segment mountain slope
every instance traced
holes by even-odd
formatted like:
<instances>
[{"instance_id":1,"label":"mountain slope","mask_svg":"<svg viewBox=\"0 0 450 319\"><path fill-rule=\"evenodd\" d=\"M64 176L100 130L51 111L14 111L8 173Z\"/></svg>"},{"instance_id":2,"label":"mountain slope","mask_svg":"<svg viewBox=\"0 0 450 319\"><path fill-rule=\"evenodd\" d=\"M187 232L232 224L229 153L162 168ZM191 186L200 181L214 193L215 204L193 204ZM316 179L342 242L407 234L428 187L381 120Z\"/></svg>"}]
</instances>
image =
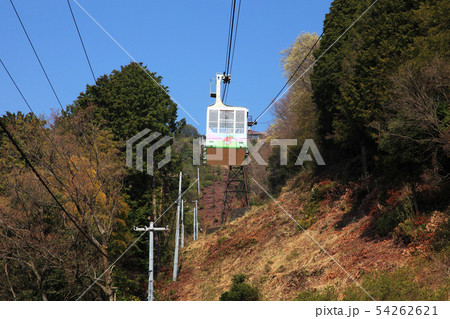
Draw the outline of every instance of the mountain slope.
<instances>
[{"instance_id":1,"label":"mountain slope","mask_svg":"<svg viewBox=\"0 0 450 319\"><path fill-rule=\"evenodd\" d=\"M263 206L254 208L244 216L224 226L215 233L201 236L199 240L189 243L183 251L179 278L177 282L161 281L157 284L161 300L218 300L219 296L230 287L232 275L240 273L246 274L251 282L257 286L265 300L291 300L306 289L318 289L334 285L340 298L345 288L354 283L340 266L359 282L363 274L376 270L387 272L413 262L412 251L417 255L419 251L407 245L398 244L392 237L381 238L373 234L375 214L364 207L368 204L363 202L358 213L351 209L356 185L346 188L325 182L315 185L324 185L320 200L317 204L313 222L308 214L310 199L314 194L314 189L305 192L298 188L284 191L277 200L283 209L271 200ZM305 225L312 224L305 233L283 210ZM317 245L318 242L336 261L336 262ZM317 242L312 241L308 234Z\"/></svg>"}]
</instances>

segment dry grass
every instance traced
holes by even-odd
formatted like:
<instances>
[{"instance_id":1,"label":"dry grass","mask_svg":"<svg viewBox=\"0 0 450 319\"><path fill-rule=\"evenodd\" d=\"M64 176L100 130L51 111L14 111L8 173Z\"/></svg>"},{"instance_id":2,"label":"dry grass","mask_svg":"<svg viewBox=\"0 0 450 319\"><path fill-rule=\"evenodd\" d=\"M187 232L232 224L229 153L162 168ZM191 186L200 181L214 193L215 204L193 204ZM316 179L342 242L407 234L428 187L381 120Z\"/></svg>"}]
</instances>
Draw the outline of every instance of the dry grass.
<instances>
[{"instance_id":1,"label":"dry grass","mask_svg":"<svg viewBox=\"0 0 450 319\"><path fill-rule=\"evenodd\" d=\"M307 288L319 289L331 285L335 286L339 296L353 282L329 256L325 253L280 209L274 203L270 202L265 205L253 209L244 216L230 223L217 232L202 237L198 240L187 245L182 254L180 277L176 283L158 284L162 299L179 300L218 300L219 296L230 287L232 275L239 273L247 274L250 282L257 285L264 300L292 300L300 292ZM349 209L347 189L337 201L327 201L327 205L321 207L322 214L319 220L306 231L344 267L357 281L363 274L375 269L382 270L397 268L410 262L413 258L407 247L395 245L392 239L375 239L365 236L364 232L371 223L370 213L342 228L334 227ZM286 210L296 216L301 208L299 193L294 189L282 194L278 200Z\"/></svg>"}]
</instances>

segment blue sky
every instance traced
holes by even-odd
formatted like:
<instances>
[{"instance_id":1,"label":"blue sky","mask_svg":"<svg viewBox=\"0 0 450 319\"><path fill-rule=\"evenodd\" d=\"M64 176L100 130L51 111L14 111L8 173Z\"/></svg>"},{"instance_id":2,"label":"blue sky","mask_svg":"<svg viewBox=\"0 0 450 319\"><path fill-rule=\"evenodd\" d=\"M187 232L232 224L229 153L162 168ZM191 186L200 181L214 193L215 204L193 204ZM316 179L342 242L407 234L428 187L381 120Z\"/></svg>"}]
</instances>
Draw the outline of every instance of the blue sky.
<instances>
[{"instance_id":1,"label":"blue sky","mask_svg":"<svg viewBox=\"0 0 450 319\"><path fill-rule=\"evenodd\" d=\"M214 102L209 96L209 80L218 72L223 72L224 68L230 6L230 0L166 0L162 1L136 0L77 0L135 59L144 63L152 71L163 77L163 84L168 86L172 97L195 118L199 126L180 108L177 114L205 134L206 106ZM240 19L232 75L227 104L248 107L253 118L260 114L284 83L280 63L280 51L287 48L301 32L321 32L325 15L329 10L331 1L291 0L242 0ZM14 0L15 5L55 88L64 106L71 103L93 81L67 5L66 0ZM11 4L6 0L0 2L0 56L36 113L46 115L60 108L42 72L16 17ZM96 76L106 74L132 61L75 3L71 2L81 32ZM6 112L29 111L3 69L0 67L0 116ZM261 131L267 128L272 116L269 111L260 119L260 123L255 129Z\"/></svg>"}]
</instances>

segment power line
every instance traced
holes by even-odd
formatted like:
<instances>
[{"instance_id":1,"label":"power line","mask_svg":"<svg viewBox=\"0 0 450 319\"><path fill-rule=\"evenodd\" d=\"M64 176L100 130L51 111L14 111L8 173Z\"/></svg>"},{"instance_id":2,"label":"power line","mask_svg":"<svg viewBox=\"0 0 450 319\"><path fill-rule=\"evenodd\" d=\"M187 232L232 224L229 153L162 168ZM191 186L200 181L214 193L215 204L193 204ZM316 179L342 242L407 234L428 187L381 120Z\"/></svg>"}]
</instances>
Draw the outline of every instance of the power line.
<instances>
[{"instance_id":1,"label":"power line","mask_svg":"<svg viewBox=\"0 0 450 319\"><path fill-rule=\"evenodd\" d=\"M12 76L3 62L1 58L0 61L0 62L7 73L9 77L13 83L19 93L29 109L34 115L34 113L30 105L18 86Z\"/></svg>"},{"instance_id":2,"label":"power line","mask_svg":"<svg viewBox=\"0 0 450 319\"><path fill-rule=\"evenodd\" d=\"M222 96L222 100L224 101L226 91L229 80L228 73L229 62L231 51L231 47L232 41L229 40L232 39L233 28L232 27L234 23L235 0L231 1L230 13L227 42L227 46L225 58L224 75L225 75Z\"/></svg>"},{"instance_id":3,"label":"power line","mask_svg":"<svg viewBox=\"0 0 450 319\"><path fill-rule=\"evenodd\" d=\"M344 35L367 13L379 0L375 0L345 29L344 32L339 35L334 42L323 51L313 62L288 88L283 94L287 92L298 80L316 64L318 60L322 58ZM277 95L259 116L255 119L254 124L256 124L257 120L262 117L269 108L278 100L280 95L283 90L289 83L293 76L292 74L291 76ZM324 28L322 33L319 37L316 42L306 56L299 66L296 71L300 68L303 63L318 41L323 37L325 30L331 23L334 19L336 15L333 15L332 17ZM287 110L286 112L290 109Z\"/></svg>"},{"instance_id":4,"label":"power line","mask_svg":"<svg viewBox=\"0 0 450 319\"><path fill-rule=\"evenodd\" d=\"M228 56L230 48L230 41L229 41L231 34L232 30L231 29L233 12L233 8L234 0L231 1L230 14L228 29L227 42L227 47L226 51L225 60L224 71L228 70L227 69L228 61Z\"/></svg>"},{"instance_id":5,"label":"power line","mask_svg":"<svg viewBox=\"0 0 450 319\"><path fill-rule=\"evenodd\" d=\"M236 42L238 30L239 21L241 4L241 0L239 0L238 10L236 22L236 26L235 35L233 43L233 47L231 57L230 69L229 69L228 73L231 74L233 64L234 60L234 57ZM226 101L228 94L229 90L228 87L229 87L228 83L225 88L225 90L224 97L225 95L224 101Z\"/></svg>"},{"instance_id":6,"label":"power line","mask_svg":"<svg viewBox=\"0 0 450 319\"><path fill-rule=\"evenodd\" d=\"M284 85L283 86L278 92L276 95L261 113L254 121L255 125L257 123L258 119L262 117L262 116L272 105L277 99L286 87L297 73L305 62L320 40L323 36L324 32L324 30L319 37L316 40L313 45L300 63L296 69L291 75Z\"/></svg>"},{"instance_id":7,"label":"power line","mask_svg":"<svg viewBox=\"0 0 450 319\"><path fill-rule=\"evenodd\" d=\"M83 50L87 61L92 75L94 80L94 82L96 82L96 78L86 49L77 23L70 3L70 0L67 0L67 3L69 7L74 23L80 40L82 45Z\"/></svg>"},{"instance_id":8,"label":"power line","mask_svg":"<svg viewBox=\"0 0 450 319\"><path fill-rule=\"evenodd\" d=\"M107 256L95 243L81 228L76 222L73 218L64 208L51 191L45 182L43 177L39 174L30 161L27 157L25 153L16 142L5 126L3 124L0 116L0 126L5 132L16 148L38 178L52 197L74 225L83 235L102 255ZM6 66L0 58L0 62L8 75L10 79L23 99L31 113L36 117L36 115L14 79ZM56 152L62 157L63 157L53 142L48 134L47 130L46 130L39 121L40 126L46 135ZM68 161L72 163L77 171L76 165L68 157ZM55 177L61 185L63 185L61 181ZM69 122L68 118L66 116L65 119ZM86 168L84 169L86 173L87 174ZM78 210L78 205L76 205ZM160 218L163 216L161 214ZM128 250L127 249L123 254Z\"/></svg>"},{"instance_id":9,"label":"power line","mask_svg":"<svg viewBox=\"0 0 450 319\"><path fill-rule=\"evenodd\" d=\"M141 239L146 232L142 232L142 233L133 243L129 245L119 257L113 262L110 265L103 273L99 275L89 287L75 300L78 301L104 276L106 272L112 268L133 246ZM161 219L178 200L178 196L177 199L171 203L171 204L153 223L154 225ZM198 179L196 179L181 195L181 197L191 189L191 187L195 185L198 181Z\"/></svg>"},{"instance_id":10,"label":"power line","mask_svg":"<svg viewBox=\"0 0 450 319\"><path fill-rule=\"evenodd\" d=\"M9 131L1 118L0 119L0 126L25 161L27 165L28 165L44 187L55 201L64 213L75 226L83 235L103 256L108 257L99 246L95 243L91 237L89 237L77 223L73 217L67 211L57 198L55 194L51 190L37 171L27 156L18 143Z\"/></svg>"},{"instance_id":11,"label":"power line","mask_svg":"<svg viewBox=\"0 0 450 319\"><path fill-rule=\"evenodd\" d=\"M240 13L241 4L241 0L239 0L238 8L236 13L236 6L237 0L232 0L231 4L230 15L229 29L227 43L227 50L225 64L225 70L224 74L226 75L224 82L224 88L222 96L222 100L225 101L227 97L228 93L228 88L230 80L228 76L231 74L232 66L234 59L234 55L238 28Z\"/></svg>"},{"instance_id":12,"label":"power line","mask_svg":"<svg viewBox=\"0 0 450 319\"><path fill-rule=\"evenodd\" d=\"M31 40L21 19L12 0L10 0L10 2L20 23L25 34L28 40L37 59L52 90L62 110L64 111L64 109L60 100L51 82L43 65L39 57Z\"/></svg>"},{"instance_id":13,"label":"power line","mask_svg":"<svg viewBox=\"0 0 450 319\"><path fill-rule=\"evenodd\" d=\"M20 17L20 16L12 0L10 0L10 2L22 27L23 30L32 48L35 55L44 74L57 100L62 111L63 112L65 111L59 98L42 63L32 42ZM51 140L49 137L49 140L52 145L58 154L62 157L61 153L59 152L57 148ZM31 112L36 116L36 115L26 100L24 99ZM70 158L67 158L70 163L72 163L76 170L78 171L77 167L76 166L72 161ZM18 87L15 82L12 78L8 71L7 72L8 74L15 85L18 90ZM58 180L63 186L63 183L58 179ZM68 123L69 123L69 120L65 117ZM23 94L21 92L22 97L24 98ZM87 174L89 177L90 179L90 174ZM95 75L94 77L94 82L95 80ZM5 65L2 62L3 66ZM78 153L78 157L80 157L79 155ZM86 173L86 169L84 169Z\"/></svg>"},{"instance_id":14,"label":"power line","mask_svg":"<svg viewBox=\"0 0 450 319\"><path fill-rule=\"evenodd\" d=\"M230 19L229 26L229 30L227 42L227 50L225 63L225 67L224 76L225 74L224 83L224 89L222 95L222 100L225 100L226 92L230 81L229 74L229 69L231 57L233 38L234 28L234 24L235 18L234 20L236 4L236 0L232 0L231 3Z\"/></svg>"},{"instance_id":15,"label":"power line","mask_svg":"<svg viewBox=\"0 0 450 319\"><path fill-rule=\"evenodd\" d=\"M239 0L238 10L237 14L236 23L235 34L233 43L233 47L232 51L231 58L230 66L228 71L231 75L232 66L234 61L234 55L236 43L239 22L241 5L241 0Z\"/></svg>"},{"instance_id":16,"label":"power line","mask_svg":"<svg viewBox=\"0 0 450 319\"><path fill-rule=\"evenodd\" d=\"M229 36L228 41L229 41L228 46L228 50L227 57L226 62L227 60L227 65L225 71L226 75L228 75L231 58L232 46L233 36L234 30L235 16L236 0L233 0L232 3L232 13L230 18L231 23Z\"/></svg>"},{"instance_id":17,"label":"power line","mask_svg":"<svg viewBox=\"0 0 450 319\"><path fill-rule=\"evenodd\" d=\"M32 169L46 189L50 192L52 196L57 202L61 208L64 212L74 224L77 228L95 247L97 249L105 256L106 255L93 241L81 228L73 219L69 214L62 206L49 189L43 180L43 178L38 174L34 168L31 163L25 155L24 151L18 148L18 143L16 144L12 137L8 136L24 158L27 163ZM29 109L33 115L37 118L36 114L33 110L14 79L4 63L0 58L0 62L14 85L26 104ZM54 143L48 134L47 130L43 126L39 121L39 125L42 129L45 135L48 139L50 143L57 153L62 157L63 157ZM68 161L73 164L73 165L78 172L76 165L72 162L70 158L68 158ZM8 135L7 131L3 125L0 119L0 124L7 134ZM63 184L60 179L55 176L55 177L62 186ZM86 175L87 173L85 169Z\"/></svg>"},{"instance_id":18,"label":"power line","mask_svg":"<svg viewBox=\"0 0 450 319\"><path fill-rule=\"evenodd\" d=\"M34 111L23 94L9 71L4 63L0 60L2 65L21 96L25 102L28 108L37 119L37 117ZM64 157L58 149L50 137L47 131L41 123L38 124L42 129L45 135L56 152L56 153L62 157L60 158ZM39 58L29 37L28 38L38 60L46 76L53 90L53 87ZM72 165L78 173L78 168L72 160L66 155L67 161L72 164ZM28 37L26 30L23 25L19 15L18 15L13 3L11 2L16 13L27 36ZM64 183L60 179L55 176L56 180L64 187ZM87 173L86 168L83 167L84 171L92 182L91 175ZM59 102L61 107L61 110L64 111L55 91L53 91ZM78 205L76 205L78 210L81 212L81 210ZM69 124L69 119L66 117L64 117ZM79 154L76 155L80 158Z\"/></svg>"},{"instance_id":19,"label":"power line","mask_svg":"<svg viewBox=\"0 0 450 319\"><path fill-rule=\"evenodd\" d=\"M2 60L1 58L0 61L7 74L19 93L30 111L33 115L37 118L36 114L29 103L25 97L14 79L6 66ZM55 150L62 158L62 155L57 148L48 134L47 130L43 126L39 121L39 125L42 129L44 133ZM78 171L75 165L74 166L77 171Z\"/></svg>"},{"instance_id":20,"label":"power line","mask_svg":"<svg viewBox=\"0 0 450 319\"><path fill-rule=\"evenodd\" d=\"M171 96L166 88L160 83L155 78L150 72L150 71L146 69L126 50L96 19L82 6L75 0L73 0L88 17L115 43L123 52L145 72L155 83L157 85L164 91L171 100L175 103L198 125L200 125L192 115L176 100Z\"/></svg>"},{"instance_id":21,"label":"power line","mask_svg":"<svg viewBox=\"0 0 450 319\"><path fill-rule=\"evenodd\" d=\"M63 113L66 112L65 111L59 98L47 73L41 61L24 25L16 8L12 0L10 2L18 19L27 38L37 59L42 70L56 98ZM3 63L2 63L5 69L16 87L32 113L36 116L36 115L26 100L15 82ZM58 154L62 157L61 153L59 152L57 148L47 134L50 142ZM74 168L78 171L76 166L71 159L67 157L68 161L73 164ZM95 81L95 77L93 71L92 73ZM67 121L69 124L69 120L65 117L64 117ZM74 16L72 10L71 10L73 18ZM70 3L68 3L70 8L71 8ZM87 174L89 177L90 179L90 174ZM86 169L83 170L87 173ZM74 17L75 25L76 23L75 19ZM87 54L85 50L86 56L87 58ZM89 66L91 66L89 60ZM79 32L80 38L81 36ZM78 153L78 157L80 157L79 155ZM84 49L84 43L83 46ZM77 29L78 31L78 26ZM92 67L91 70L92 72Z\"/></svg>"}]
</instances>

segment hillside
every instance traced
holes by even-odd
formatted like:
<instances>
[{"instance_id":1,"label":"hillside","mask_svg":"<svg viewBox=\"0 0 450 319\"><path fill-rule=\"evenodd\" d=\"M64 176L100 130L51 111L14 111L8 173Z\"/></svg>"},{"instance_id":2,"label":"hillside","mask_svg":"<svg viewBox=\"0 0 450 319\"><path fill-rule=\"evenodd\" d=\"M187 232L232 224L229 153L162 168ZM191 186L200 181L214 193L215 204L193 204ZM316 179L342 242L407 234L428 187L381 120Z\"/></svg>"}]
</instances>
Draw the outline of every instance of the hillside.
<instances>
[{"instance_id":1,"label":"hillside","mask_svg":"<svg viewBox=\"0 0 450 319\"><path fill-rule=\"evenodd\" d=\"M163 5L147 20L117 17L122 6L112 5L108 14L100 19L111 31L107 31L93 17L105 7L84 9L77 1L66 1L77 33L69 33L66 14L54 5L44 13L64 19L56 27L28 32L26 27L39 27L43 16L31 6L17 5L9 0L7 24L18 23L4 40L13 51L0 59L5 90L0 121L0 300L17 301L241 300L450 300L450 1L438 0L342 0L313 2L304 10L306 2L254 2L242 6L242 24L237 38L241 1L231 0L230 20L223 1L209 1L207 5ZM149 54L126 64L103 43L98 34L75 21L82 10L125 53L139 49L122 47L111 35L130 22L146 22L128 32L139 44L140 30L152 38ZM245 154L245 170L232 169L225 155ZM45 76L37 75L26 56L29 44ZM227 43L224 70L216 63ZM131 16L143 11L144 6L129 6ZM88 58L88 54L112 58L100 60ZM60 38L45 36L51 28ZM39 80L47 80L49 87L42 89ZM222 37L228 21L228 40ZM74 35L78 48L68 42ZM152 39L154 31L165 36ZM80 7L72 11L71 2Z\"/></svg>"},{"instance_id":2,"label":"hillside","mask_svg":"<svg viewBox=\"0 0 450 319\"><path fill-rule=\"evenodd\" d=\"M219 170L212 173L214 176L215 180L206 184L207 186L202 189L202 193L199 208L199 218L201 222L201 226L203 231L220 227L220 223L224 190L225 188L225 182L226 176L225 171L219 168Z\"/></svg>"},{"instance_id":3,"label":"hillside","mask_svg":"<svg viewBox=\"0 0 450 319\"><path fill-rule=\"evenodd\" d=\"M232 275L242 273L247 275L250 282L258 287L263 300L293 300L300 292L320 290L330 285L335 287L338 299L342 298L345 290L355 285L344 272L308 235L312 237L347 271L360 283L365 274L380 271L389 274L408 264L408 271L414 272L414 268L420 260L422 276L416 278L421 289L427 287L437 291L442 288L446 266L429 254L428 248L418 242L406 244L399 242L399 236L380 237L376 233L377 209L370 207L379 190L375 187L367 194L356 210L354 204L362 189L372 187L363 183L344 186L327 180L317 183L308 191L306 185L298 186L294 185L303 182L298 178L286 186L277 200L282 209L271 200L259 207L254 207L244 216L224 226L216 232L201 236L198 241L189 243L183 251L179 279L176 283L160 278L158 284L159 300L217 300L223 292L230 288ZM436 228L439 211L422 221L430 237ZM306 233L285 213L283 208L305 227L311 224ZM401 201L403 194L395 193L388 200ZM440 298L448 298L448 285L445 296ZM409 298L415 298L412 293Z\"/></svg>"}]
</instances>

